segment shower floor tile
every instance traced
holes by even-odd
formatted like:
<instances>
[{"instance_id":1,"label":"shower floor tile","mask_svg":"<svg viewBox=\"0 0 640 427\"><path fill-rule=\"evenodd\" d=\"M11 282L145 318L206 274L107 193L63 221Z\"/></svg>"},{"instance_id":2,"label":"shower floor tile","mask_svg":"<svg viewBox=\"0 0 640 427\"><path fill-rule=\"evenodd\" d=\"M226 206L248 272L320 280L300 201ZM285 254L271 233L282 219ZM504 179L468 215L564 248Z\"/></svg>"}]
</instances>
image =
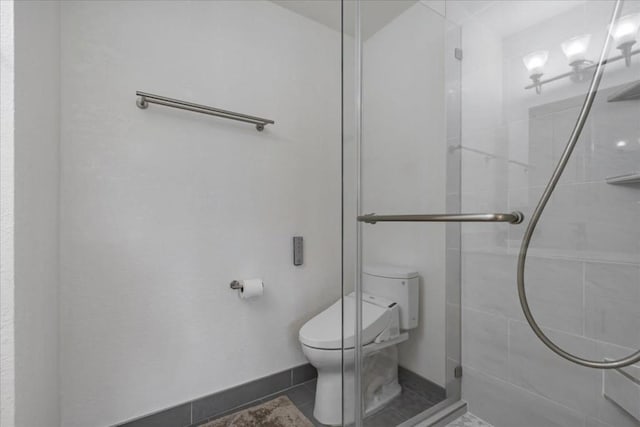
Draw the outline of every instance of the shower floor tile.
<instances>
[{"instance_id":1,"label":"shower floor tile","mask_svg":"<svg viewBox=\"0 0 640 427\"><path fill-rule=\"evenodd\" d=\"M384 408L379 412L365 418L364 423L365 427L372 427L385 426L383 427L395 426L412 418L422 412L432 407L442 399L427 398L426 395L416 393L410 389L400 379L400 383L403 389L401 395L394 399Z\"/></svg>"},{"instance_id":2,"label":"shower floor tile","mask_svg":"<svg viewBox=\"0 0 640 427\"><path fill-rule=\"evenodd\" d=\"M477 417L470 413L466 413L459 418L448 424L446 427L493 427L492 425Z\"/></svg>"}]
</instances>

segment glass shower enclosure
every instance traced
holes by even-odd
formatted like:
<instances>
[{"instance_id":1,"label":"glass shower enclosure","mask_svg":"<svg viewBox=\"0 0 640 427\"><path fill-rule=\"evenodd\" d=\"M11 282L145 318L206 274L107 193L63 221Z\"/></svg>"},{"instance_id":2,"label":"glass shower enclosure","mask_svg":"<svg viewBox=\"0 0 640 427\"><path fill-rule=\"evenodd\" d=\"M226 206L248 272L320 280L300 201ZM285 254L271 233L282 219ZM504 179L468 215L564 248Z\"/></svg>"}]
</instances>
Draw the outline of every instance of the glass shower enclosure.
<instances>
[{"instance_id":1,"label":"glass shower enclosure","mask_svg":"<svg viewBox=\"0 0 640 427\"><path fill-rule=\"evenodd\" d=\"M614 378L615 370L601 371L574 365L550 351L535 337L518 303L517 271L519 251L527 225L578 120L602 51L606 68L591 111L567 167L531 241L527 274L533 316L560 347L601 364L633 354L639 342L637 314L639 138L638 122L640 1L452 1L442 2L382 1L343 1L343 291L357 302L352 319L344 317L344 337L354 337L353 347L344 345L344 423L359 426L434 425L464 406L461 397L461 347L465 346L465 397L474 412L497 425L637 425ZM399 341L371 338L371 305L383 283L390 288L415 276L418 280L418 325L400 325ZM378 405L398 383L402 391L387 405ZM380 343L387 343L380 352L371 351ZM560 404L550 409L549 400ZM461 212L483 212L469 216Z\"/></svg>"},{"instance_id":2,"label":"glass shower enclosure","mask_svg":"<svg viewBox=\"0 0 640 427\"><path fill-rule=\"evenodd\" d=\"M461 387L460 304L460 222L372 222L361 217L369 214L388 215L460 212L460 61L462 57L459 27L445 19L444 10L413 1L381 1L371 2L343 1L343 288L347 305L350 293L357 302L353 314L347 306L344 312L344 425L368 426L415 425L432 417L444 408L459 408ZM378 336L374 312L386 296L400 303L399 335ZM414 322L404 322L403 315L410 311Z\"/></svg>"}]
</instances>

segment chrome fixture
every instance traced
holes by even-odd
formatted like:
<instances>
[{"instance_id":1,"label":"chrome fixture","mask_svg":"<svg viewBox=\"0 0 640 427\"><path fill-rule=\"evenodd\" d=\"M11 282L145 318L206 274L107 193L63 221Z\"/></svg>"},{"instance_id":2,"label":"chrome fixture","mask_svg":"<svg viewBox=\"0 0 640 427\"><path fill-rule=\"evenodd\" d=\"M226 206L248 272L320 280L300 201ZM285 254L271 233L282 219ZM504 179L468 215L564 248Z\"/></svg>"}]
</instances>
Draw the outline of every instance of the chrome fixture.
<instances>
[{"instance_id":1,"label":"chrome fixture","mask_svg":"<svg viewBox=\"0 0 640 427\"><path fill-rule=\"evenodd\" d=\"M632 48L637 42L638 31L640 30L640 13L637 13L624 16L620 18L613 24L609 28L609 32L615 43L618 50L620 50L625 60L625 63L627 67L631 65Z\"/></svg>"},{"instance_id":2,"label":"chrome fixture","mask_svg":"<svg viewBox=\"0 0 640 427\"><path fill-rule=\"evenodd\" d=\"M611 361L590 360L575 355L561 348L548 338L537 323L530 309L525 289L525 270L527 255L532 236L539 220L565 169L584 127L599 88L607 61L605 59L610 46L610 38L607 37L590 84L589 89L570 137L558 163L530 219L524 234L518 258L517 273L517 284L519 299L525 317L532 330L543 343L556 354L572 362L582 366L601 369L615 369L634 364L640 361L640 350L626 357ZM611 23L615 23L620 13L622 4L621 0L617 0L612 14Z\"/></svg>"},{"instance_id":3,"label":"chrome fixture","mask_svg":"<svg viewBox=\"0 0 640 427\"><path fill-rule=\"evenodd\" d=\"M265 125L276 123L272 120L243 114L184 101L179 100L139 91L136 91L136 95L139 97L136 101L136 105L142 109L148 108L148 104L151 103L184 110L211 115L219 117L248 123L255 124L258 131L264 130Z\"/></svg>"},{"instance_id":4,"label":"chrome fixture","mask_svg":"<svg viewBox=\"0 0 640 427\"><path fill-rule=\"evenodd\" d=\"M513 224L519 224L524 220L524 216L520 211L515 211L510 213L482 213L460 214L426 214L404 215L382 215L368 214L356 217L359 222L374 224L378 222L505 222Z\"/></svg>"},{"instance_id":5,"label":"chrome fixture","mask_svg":"<svg viewBox=\"0 0 640 427\"><path fill-rule=\"evenodd\" d=\"M608 27L608 35L605 43L608 47L610 37L622 54L607 59L604 54L598 64L586 59L586 52L590 43L591 35L587 34L571 38L560 45L573 70L542 81L543 68L548 58L548 51L539 51L531 53L523 57L523 61L528 71L533 84L527 85L525 89L535 88L537 94L541 94L541 88L545 84L568 77L575 81L583 81L587 71L603 65L624 59L626 67L630 67L632 56L639 54L640 49L632 49L636 45L640 26L640 12L624 16L611 22Z\"/></svg>"},{"instance_id":6,"label":"chrome fixture","mask_svg":"<svg viewBox=\"0 0 640 427\"><path fill-rule=\"evenodd\" d=\"M230 288L234 290L243 290L243 286L242 285L239 281L235 280L233 280L230 284Z\"/></svg>"},{"instance_id":7,"label":"chrome fixture","mask_svg":"<svg viewBox=\"0 0 640 427\"><path fill-rule=\"evenodd\" d=\"M523 58L523 62L529 73L529 78L533 81L533 85L530 87L535 87L536 93L541 94L542 85L541 78L544 73L544 67L548 59L549 52L542 50L540 51L533 52L527 55Z\"/></svg>"},{"instance_id":8,"label":"chrome fixture","mask_svg":"<svg viewBox=\"0 0 640 427\"><path fill-rule=\"evenodd\" d=\"M536 93L541 94L540 87L545 84L568 77L571 77L575 75L575 73L572 69L572 71L555 76L546 80L542 80L534 81L534 83L524 87L525 89L529 89L536 88ZM605 65L611 63L627 58L623 55L616 56L606 59L603 58L601 62L585 66L581 71L584 73L588 70L594 69L600 65ZM636 49L629 52L629 57L640 54L640 49Z\"/></svg>"}]
</instances>

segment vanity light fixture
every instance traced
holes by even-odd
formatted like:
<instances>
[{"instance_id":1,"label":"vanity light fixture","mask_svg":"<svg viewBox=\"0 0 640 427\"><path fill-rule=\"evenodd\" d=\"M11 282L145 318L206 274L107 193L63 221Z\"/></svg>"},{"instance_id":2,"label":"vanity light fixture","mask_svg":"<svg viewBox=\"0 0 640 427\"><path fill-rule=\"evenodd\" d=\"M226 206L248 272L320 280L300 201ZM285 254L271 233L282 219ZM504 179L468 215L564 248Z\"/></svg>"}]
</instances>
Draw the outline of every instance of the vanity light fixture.
<instances>
[{"instance_id":1,"label":"vanity light fixture","mask_svg":"<svg viewBox=\"0 0 640 427\"><path fill-rule=\"evenodd\" d=\"M549 52L542 50L540 51L533 52L523 57L523 62L529 73L530 80L532 80L536 90L536 93L541 94L541 78L544 73L544 67L547 63L548 57Z\"/></svg>"},{"instance_id":2,"label":"vanity light fixture","mask_svg":"<svg viewBox=\"0 0 640 427\"><path fill-rule=\"evenodd\" d=\"M572 67L575 73L574 79L580 81L584 80L584 68L594 63L591 61L586 59L586 54L591 38L591 34L586 34L571 38L562 43L561 46L563 52L567 58L570 66Z\"/></svg>"},{"instance_id":3,"label":"vanity light fixture","mask_svg":"<svg viewBox=\"0 0 640 427\"><path fill-rule=\"evenodd\" d=\"M543 85L570 77L574 81L583 81L589 70L594 70L600 65L586 58L592 34L585 34L573 37L561 43L561 48L569 63L571 70L551 77L547 77L543 80L543 69L547 62L549 52L544 50L533 52L523 57L524 64L529 72L529 77L532 83L528 84L525 89L535 89L537 94L541 94ZM632 56L640 54L639 42L640 34L640 14L638 12L621 17L607 27L608 33L613 43L621 51L620 55L604 58L601 64L607 64L624 60L627 67L631 66Z\"/></svg>"},{"instance_id":4,"label":"vanity light fixture","mask_svg":"<svg viewBox=\"0 0 640 427\"><path fill-rule=\"evenodd\" d=\"M619 49L624 57L627 68L631 65L632 47L636 44L640 27L640 13L636 13L621 17L616 22L609 30L609 32L615 43L617 48Z\"/></svg>"}]
</instances>

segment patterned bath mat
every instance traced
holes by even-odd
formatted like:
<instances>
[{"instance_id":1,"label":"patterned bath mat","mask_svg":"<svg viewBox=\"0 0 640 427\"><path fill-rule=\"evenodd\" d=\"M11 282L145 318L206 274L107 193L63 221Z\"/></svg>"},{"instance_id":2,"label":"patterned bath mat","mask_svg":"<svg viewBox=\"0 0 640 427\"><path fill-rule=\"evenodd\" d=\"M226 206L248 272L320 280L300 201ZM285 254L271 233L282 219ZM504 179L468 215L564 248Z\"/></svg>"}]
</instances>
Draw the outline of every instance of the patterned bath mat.
<instances>
[{"instance_id":1,"label":"patterned bath mat","mask_svg":"<svg viewBox=\"0 0 640 427\"><path fill-rule=\"evenodd\" d=\"M282 396L264 403L238 412L212 421L198 427L314 427L313 423L301 413L295 405L286 396Z\"/></svg>"}]
</instances>

